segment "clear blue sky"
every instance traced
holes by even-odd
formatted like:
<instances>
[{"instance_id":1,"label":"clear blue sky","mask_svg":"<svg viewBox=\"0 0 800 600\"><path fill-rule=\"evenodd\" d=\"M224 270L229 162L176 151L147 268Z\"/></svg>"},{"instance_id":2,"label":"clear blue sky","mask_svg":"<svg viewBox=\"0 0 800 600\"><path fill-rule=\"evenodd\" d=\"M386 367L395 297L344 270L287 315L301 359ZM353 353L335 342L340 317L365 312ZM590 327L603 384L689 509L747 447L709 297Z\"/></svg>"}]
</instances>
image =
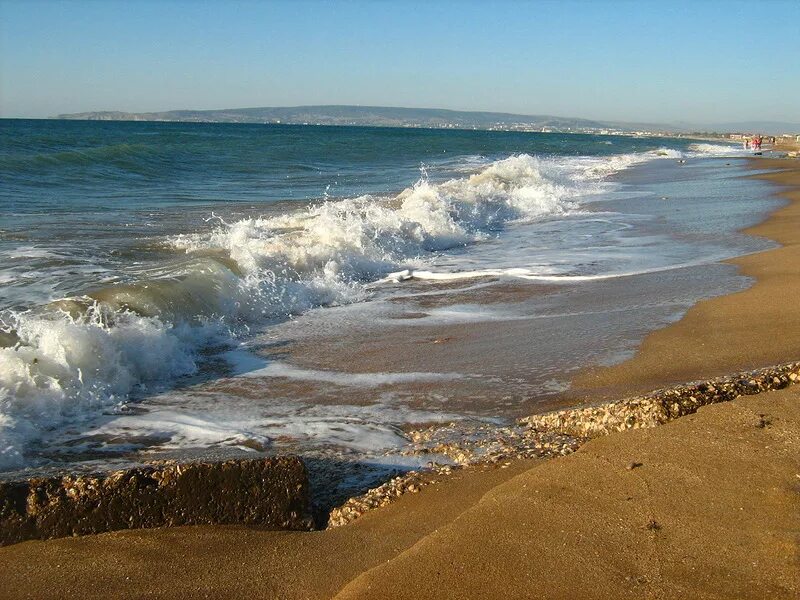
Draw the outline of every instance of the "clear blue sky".
<instances>
[{"instance_id":1,"label":"clear blue sky","mask_svg":"<svg viewBox=\"0 0 800 600\"><path fill-rule=\"evenodd\" d=\"M332 103L490 110L619 120L717 122L760 119L800 122L800 0L593 2L332 2L74 1L0 0L0 116L41 117L59 113L98 110L148 111L187 108L197 109Z\"/></svg>"}]
</instances>

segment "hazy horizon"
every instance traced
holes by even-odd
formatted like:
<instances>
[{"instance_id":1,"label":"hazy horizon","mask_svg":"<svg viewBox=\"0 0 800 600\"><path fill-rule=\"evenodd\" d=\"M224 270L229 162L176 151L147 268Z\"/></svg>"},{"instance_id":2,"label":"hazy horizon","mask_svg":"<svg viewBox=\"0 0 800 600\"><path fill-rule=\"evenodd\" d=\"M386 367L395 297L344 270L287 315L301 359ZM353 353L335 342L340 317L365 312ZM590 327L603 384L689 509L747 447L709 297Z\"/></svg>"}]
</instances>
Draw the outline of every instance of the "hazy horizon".
<instances>
[{"instance_id":1,"label":"hazy horizon","mask_svg":"<svg viewBox=\"0 0 800 600\"><path fill-rule=\"evenodd\" d=\"M356 105L500 112L613 121L663 123L731 123L749 121L800 122L800 62L791 59L800 49L795 23L800 22L800 3L674 2L668 6L622 2L575 3L470 3L402 4L351 2L332 4L317 3L61 2L0 0L0 117L42 118L60 114L100 111L142 112L320 105Z\"/></svg>"},{"instance_id":2,"label":"hazy horizon","mask_svg":"<svg viewBox=\"0 0 800 600\"><path fill-rule=\"evenodd\" d=\"M107 113L120 113L124 115L157 115L175 113L193 113L197 112L220 113L233 113L237 111L342 108L358 108L367 111L371 109L408 111L431 111L437 113L441 111L450 111L459 116L473 113L478 114L492 114L534 118L551 117L555 119L574 120L578 122L588 120L578 115L529 115L518 113L507 113L503 111L465 111L440 107L412 107L361 105L296 105L298 106L250 107L228 107L212 109L172 109L137 113L126 111L87 111L79 113L63 113L46 117L15 117L20 118L47 119L70 118L76 115L91 115ZM596 122L607 126L614 124L621 126L628 125L647 125L673 127L678 131L686 131L694 127L697 132L716 127L719 132L751 128L758 128L763 125L776 127L784 132L792 132L800 129L800 122L753 120L747 121L710 123L686 122L665 122L655 123L618 121L597 119ZM251 121L229 121L213 119L216 115L210 114L211 122L220 123L249 123L262 122L257 116ZM331 125L336 123L325 122L331 117L322 117L322 122L313 124ZM298 120L284 120L284 124L300 124ZM192 122L192 119L180 119L174 122ZM364 126L368 123L358 123L357 126ZM423 113L424 119L429 117ZM16 118L0 116L0 118ZM319 115L325 115L324 111Z\"/></svg>"}]
</instances>

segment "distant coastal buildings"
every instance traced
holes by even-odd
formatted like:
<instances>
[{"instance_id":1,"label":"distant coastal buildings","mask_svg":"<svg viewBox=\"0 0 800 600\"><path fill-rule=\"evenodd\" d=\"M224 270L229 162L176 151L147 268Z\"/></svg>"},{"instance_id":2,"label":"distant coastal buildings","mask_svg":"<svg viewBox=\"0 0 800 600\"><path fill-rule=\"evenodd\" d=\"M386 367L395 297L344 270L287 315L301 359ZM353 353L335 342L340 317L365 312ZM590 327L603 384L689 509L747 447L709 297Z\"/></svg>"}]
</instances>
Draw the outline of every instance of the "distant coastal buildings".
<instances>
[{"instance_id":1,"label":"distant coastal buildings","mask_svg":"<svg viewBox=\"0 0 800 600\"><path fill-rule=\"evenodd\" d=\"M720 126L714 131L690 130L686 127L644 123L620 123L542 115L524 115L505 113L419 108L351 106L347 105L318 105L320 106L272 107L211 110L179 110L162 112L138 113L115 111L101 111L58 115L54 118L73 120L139 121L213 123L225 123L336 126L354 126L476 130L607 135L702 137L724 138L719 132L736 130L729 126ZM788 133L773 130L779 125L773 124L768 128L759 129L753 133L767 134ZM738 133L730 135L753 135Z\"/></svg>"},{"instance_id":2,"label":"distant coastal buildings","mask_svg":"<svg viewBox=\"0 0 800 600\"><path fill-rule=\"evenodd\" d=\"M138 113L118 111L102 111L57 115L58 119L81 120L137 121L220 123L244 123L419 128L533 132L552 133L629 134L653 135L660 127L595 121L587 119L569 118L545 115L523 115L508 113L391 107L371 107L339 105L325 106L272 107L194 111L186 110L146 113Z\"/></svg>"},{"instance_id":3,"label":"distant coastal buildings","mask_svg":"<svg viewBox=\"0 0 800 600\"><path fill-rule=\"evenodd\" d=\"M775 136L777 142L786 143L800 143L800 134L789 133L786 133ZM740 141L749 139L756 135L760 135L762 132L756 132L738 133L734 133L724 134L723 137L733 140L738 140Z\"/></svg>"}]
</instances>

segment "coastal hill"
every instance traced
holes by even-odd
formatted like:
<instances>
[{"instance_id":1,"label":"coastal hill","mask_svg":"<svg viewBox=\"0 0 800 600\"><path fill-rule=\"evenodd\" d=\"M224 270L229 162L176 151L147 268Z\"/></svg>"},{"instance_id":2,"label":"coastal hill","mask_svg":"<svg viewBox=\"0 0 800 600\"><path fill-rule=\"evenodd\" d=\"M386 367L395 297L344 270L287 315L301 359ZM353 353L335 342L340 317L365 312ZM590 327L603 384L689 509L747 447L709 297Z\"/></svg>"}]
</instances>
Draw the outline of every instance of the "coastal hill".
<instances>
[{"instance_id":1,"label":"coastal hill","mask_svg":"<svg viewBox=\"0 0 800 600\"><path fill-rule=\"evenodd\" d=\"M290 107L268 107L204 110L175 110L159 112L145 112L101 111L61 114L53 118L73 120L146 121L181 122L301 124L353 126L440 128L494 130L543 131L582 133L613 133L617 132L707 134L730 132L773 134L800 132L800 124L770 121L707 124L687 123L643 123L606 121L545 115L527 115L499 112L463 111L445 109L342 105L310 105Z\"/></svg>"},{"instance_id":2,"label":"coastal hill","mask_svg":"<svg viewBox=\"0 0 800 600\"><path fill-rule=\"evenodd\" d=\"M442 109L338 105L315 105L291 107L270 107L212 110L176 110L161 112L138 113L114 111L89 112L57 115L58 119L191 122L264 123L402 127L524 130L553 131L594 131L608 129L622 131L646 130L651 131L667 131L663 125L602 122L594 120L543 115L526 115L497 112L461 111Z\"/></svg>"}]
</instances>

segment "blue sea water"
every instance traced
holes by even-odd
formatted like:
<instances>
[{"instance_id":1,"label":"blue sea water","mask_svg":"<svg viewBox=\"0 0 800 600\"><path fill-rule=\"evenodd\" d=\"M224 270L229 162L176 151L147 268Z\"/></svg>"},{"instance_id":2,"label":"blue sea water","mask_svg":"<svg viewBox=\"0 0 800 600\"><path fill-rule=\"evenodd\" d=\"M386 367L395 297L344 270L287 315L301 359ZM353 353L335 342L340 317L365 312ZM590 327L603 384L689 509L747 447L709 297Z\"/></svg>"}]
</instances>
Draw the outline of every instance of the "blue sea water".
<instances>
[{"instance_id":1,"label":"blue sea water","mask_svg":"<svg viewBox=\"0 0 800 600\"><path fill-rule=\"evenodd\" d=\"M264 371L259 359L242 355L241 344L302 315L334 307L378 305L410 280L445 286L461 281L504 280L572 286L576 292L634 275L655 276L760 249L765 245L734 233L773 206L757 183L738 180L735 147L682 139L480 131L260 125L0 120L0 469L18 468L54 458L37 450L43 439L63 439L65 448L98 433L98 416L127 411L134 404L147 412L147 399L176 388L198 373L219 373L219 363L229 362L235 375L249 359L257 361L251 371ZM268 447L276 424L299 439L308 435L285 404L257 417L270 423L270 433L256 433L255 417L233 409L242 398L214 401L226 407L225 416L193 421L199 412L214 413L209 405L183 413L175 406L138 432L132 420L123 428L167 445L237 444L257 438ZM315 442L348 422L351 446L364 449L376 441L368 432L398 420L373 410L364 429L353 428L354 414L345 412ZM415 372L372 377L389 385L415 380ZM297 378L299 371L273 365L269 377ZM337 375L306 372L305 379L342 383ZM185 436L192 427L217 434ZM447 381L452 374L431 373L432 380ZM699 287L696 297L718 292Z\"/></svg>"}]
</instances>

